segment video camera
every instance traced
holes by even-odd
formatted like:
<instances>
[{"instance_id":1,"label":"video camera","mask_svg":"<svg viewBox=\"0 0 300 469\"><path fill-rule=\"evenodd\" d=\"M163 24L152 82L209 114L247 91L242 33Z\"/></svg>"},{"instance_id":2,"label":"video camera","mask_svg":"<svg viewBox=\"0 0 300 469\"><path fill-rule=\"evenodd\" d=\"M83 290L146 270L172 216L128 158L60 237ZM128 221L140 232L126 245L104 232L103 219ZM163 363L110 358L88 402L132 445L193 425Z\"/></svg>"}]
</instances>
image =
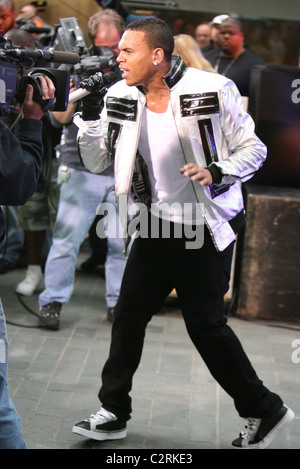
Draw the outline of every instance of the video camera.
<instances>
[{"instance_id":1,"label":"video camera","mask_svg":"<svg viewBox=\"0 0 300 469\"><path fill-rule=\"evenodd\" d=\"M49 27L36 27L35 23L32 20L28 19L22 18L16 20L16 28L19 29L26 31L30 34L42 34L50 36L51 32L51 28Z\"/></svg>"},{"instance_id":2,"label":"video camera","mask_svg":"<svg viewBox=\"0 0 300 469\"><path fill-rule=\"evenodd\" d=\"M85 41L83 32L79 26L75 17L68 18L63 18L59 20L59 24L56 28L56 36L54 42L54 49L78 54L81 57L79 63L75 64L70 71L72 76L74 85L77 86L82 81L97 72L101 72L107 68L113 68L117 63L114 53L107 47L95 47L94 52L98 53L95 55L91 55L92 48L88 48Z\"/></svg>"},{"instance_id":3,"label":"video camera","mask_svg":"<svg viewBox=\"0 0 300 469\"><path fill-rule=\"evenodd\" d=\"M69 102L70 80L71 74L75 88L83 81L107 68L112 68L117 64L114 54L108 47L95 47L94 51L98 55L91 55L91 48L87 47L82 31L75 17L59 19L59 24L55 26L55 33L51 40L52 46L46 49L31 49L13 46L10 40L0 35L0 117L10 113L12 106L17 105L21 106L24 101L27 85L32 83L34 90L33 100L44 106L39 81L40 75L47 75L53 82L56 90L55 97L55 103L50 109L44 108L44 110L65 111ZM70 65L69 70L64 70L52 67L44 68L45 62Z\"/></svg>"},{"instance_id":4,"label":"video camera","mask_svg":"<svg viewBox=\"0 0 300 469\"><path fill-rule=\"evenodd\" d=\"M80 58L78 54L62 52L51 50L32 49L17 47L13 47L11 41L0 35L0 118L10 113L13 106L22 105L25 97L27 85L32 84L34 91L33 100L41 104L45 112L48 110L45 105L45 100L42 99L42 94L39 79L41 75L48 76L53 82L56 90L55 95L55 103L52 105L51 110L60 111L65 111L67 107L68 103L70 84L70 79L69 72L52 68L45 68L42 66L46 62L75 64L79 62Z\"/></svg>"}]
</instances>

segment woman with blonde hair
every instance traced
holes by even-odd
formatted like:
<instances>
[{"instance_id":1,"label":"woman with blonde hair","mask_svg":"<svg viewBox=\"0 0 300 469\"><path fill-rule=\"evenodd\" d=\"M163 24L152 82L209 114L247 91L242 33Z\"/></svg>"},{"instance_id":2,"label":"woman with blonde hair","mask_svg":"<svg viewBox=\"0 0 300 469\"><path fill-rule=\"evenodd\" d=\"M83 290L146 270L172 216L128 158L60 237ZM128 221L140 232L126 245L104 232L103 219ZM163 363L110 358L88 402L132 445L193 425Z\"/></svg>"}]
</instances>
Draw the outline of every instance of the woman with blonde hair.
<instances>
[{"instance_id":1,"label":"woman with blonde hair","mask_svg":"<svg viewBox=\"0 0 300 469\"><path fill-rule=\"evenodd\" d=\"M174 53L180 56L188 67L191 67L206 71L215 72L209 61L205 59L197 42L193 37L187 34L174 35L175 43Z\"/></svg>"}]
</instances>

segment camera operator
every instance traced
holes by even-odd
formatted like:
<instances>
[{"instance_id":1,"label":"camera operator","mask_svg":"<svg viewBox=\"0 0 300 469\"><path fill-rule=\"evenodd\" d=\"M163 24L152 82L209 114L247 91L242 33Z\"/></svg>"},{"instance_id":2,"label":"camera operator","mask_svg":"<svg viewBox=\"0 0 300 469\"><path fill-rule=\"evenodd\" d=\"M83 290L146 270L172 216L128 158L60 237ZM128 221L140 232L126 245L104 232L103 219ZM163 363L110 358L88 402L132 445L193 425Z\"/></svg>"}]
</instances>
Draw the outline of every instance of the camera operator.
<instances>
[{"instance_id":1,"label":"camera operator","mask_svg":"<svg viewBox=\"0 0 300 469\"><path fill-rule=\"evenodd\" d=\"M8 271L26 266L27 261L26 257L27 257L24 245L24 230L19 226L18 219L18 212L19 208L16 206L5 206L3 210L6 222L5 228L6 232L5 242L0 243L0 275L4 274ZM36 43L33 37L26 30L14 28L5 33L5 39L9 41L14 46L20 46L33 49L36 47ZM11 113L8 118L13 117L15 113ZM7 122L7 117L4 121L10 126ZM13 124L15 117L12 120L11 124Z\"/></svg>"},{"instance_id":2,"label":"camera operator","mask_svg":"<svg viewBox=\"0 0 300 469\"><path fill-rule=\"evenodd\" d=\"M49 114L45 114L42 119L43 126L42 139L44 150L43 154L42 171L37 186L37 190L29 200L24 205L18 206L6 206L4 211L6 222L6 236L5 243L0 244L0 275L14 269L26 267L29 261L30 253L30 249L32 245L36 246L42 242L39 235L35 236L36 232L33 233L34 239L29 241L27 234L28 224L26 223L28 210L33 206L38 208L35 209L36 217L39 221L38 230L41 223L47 224L50 203L46 203L46 210L41 212L40 209L40 192L44 192L43 197L47 200L47 195L48 177L45 179L45 175L48 176L49 160L50 150L53 145L54 148L53 135L54 131L49 121ZM31 49L35 49L37 42L30 33L22 29L10 29L4 37L15 47L25 47ZM56 213L51 217L55 220ZM16 113L10 113L11 116ZM56 138L55 142L59 141ZM55 182L55 189L57 185Z\"/></svg>"},{"instance_id":3,"label":"camera operator","mask_svg":"<svg viewBox=\"0 0 300 469\"><path fill-rule=\"evenodd\" d=\"M58 147L60 154L59 180L60 184L60 197L57 216L52 238L52 243L46 262L44 274L45 290L39 295L40 317L40 326L49 329L58 330L60 323L60 313L63 305L67 303L72 295L77 255L80 247L94 219L98 205L105 202L115 205L117 211L113 189L114 183L113 165L101 174L92 174L83 166L79 157L76 139L78 128L73 122L73 115L77 108L78 103L69 103L68 109L64 112L51 112L51 123L57 126L63 126L62 142ZM113 238L108 236L107 241L108 247L105 268L107 318L111 323L114 318L114 308L117 301L126 260L123 254L123 240L117 237ZM88 22L88 30L93 46L91 52L96 54L98 46L107 47L117 54L117 47L124 29L124 23L121 17L113 10L105 10L92 15ZM94 95L91 99L101 105L101 99ZM106 66L102 72L108 72Z\"/></svg>"},{"instance_id":4,"label":"camera operator","mask_svg":"<svg viewBox=\"0 0 300 469\"><path fill-rule=\"evenodd\" d=\"M23 29L15 29L17 28L9 30L5 35L5 38L8 40L16 47L30 48L35 49L38 45L38 43L31 34Z\"/></svg>"},{"instance_id":5,"label":"camera operator","mask_svg":"<svg viewBox=\"0 0 300 469\"><path fill-rule=\"evenodd\" d=\"M22 5L22 7L19 14L16 19L16 23L17 27L23 28L32 34L32 36L41 42L41 46L47 45L47 40L45 44L44 43L43 38L48 38L50 41L50 38L54 32L54 27L46 23L38 14L38 9L32 4Z\"/></svg>"},{"instance_id":6,"label":"camera operator","mask_svg":"<svg viewBox=\"0 0 300 469\"><path fill-rule=\"evenodd\" d=\"M35 191L38 178L40 174L43 148L42 143L42 126L41 119L44 113L40 105L33 101L33 87L28 85L22 110L22 117L17 124L14 135L0 118L0 205L17 205L24 204ZM9 396L8 383L8 370L7 366L8 356L8 349L4 311L0 299L0 449L25 449L26 445L23 436L19 417ZM40 77L40 82L43 99L53 99L55 92L54 85L48 77ZM4 220L2 211L0 208L0 240L4 238Z\"/></svg>"}]
</instances>

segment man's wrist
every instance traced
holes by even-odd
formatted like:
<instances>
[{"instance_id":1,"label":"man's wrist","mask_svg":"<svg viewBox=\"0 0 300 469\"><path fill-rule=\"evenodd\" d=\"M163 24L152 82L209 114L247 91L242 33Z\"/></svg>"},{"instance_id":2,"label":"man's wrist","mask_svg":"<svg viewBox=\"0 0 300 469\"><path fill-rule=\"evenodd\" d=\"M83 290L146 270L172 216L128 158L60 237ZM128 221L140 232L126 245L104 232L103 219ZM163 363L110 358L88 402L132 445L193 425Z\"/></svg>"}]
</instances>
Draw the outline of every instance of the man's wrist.
<instances>
[{"instance_id":1,"label":"man's wrist","mask_svg":"<svg viewBox=\"0 0 300 469\"><path fill-rule=\"evenodd\" d=\"M88 107L83 106L82 111L82 118L84 121L93 120L99 120L100 118L100 109L93 107L88 108Z\"/></svg>"},{"instance_id":2,"label":"man's wrist","mask_svg":"<svg viewBox=\"0 0 300 469\"><path fill-rule=\"evenodd\" d=\"M206 168L211 174L212 175L213 183L216 184L220 184L222 180L223 175L221 170L217 165L213 164L210 165L210 166Z\"/></svg>"}]
</instances>

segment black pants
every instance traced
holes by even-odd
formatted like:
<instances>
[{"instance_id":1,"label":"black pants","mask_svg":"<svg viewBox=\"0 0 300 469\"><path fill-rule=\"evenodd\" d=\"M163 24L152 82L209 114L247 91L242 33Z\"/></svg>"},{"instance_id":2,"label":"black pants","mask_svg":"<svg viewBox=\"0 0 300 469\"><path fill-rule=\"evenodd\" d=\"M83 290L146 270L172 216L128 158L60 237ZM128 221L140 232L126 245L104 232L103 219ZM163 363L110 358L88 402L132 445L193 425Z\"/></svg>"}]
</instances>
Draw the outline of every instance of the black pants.
<instances>
[{"instance_id":1,"label":"black pants","mask_svg":"<svg viewBox=\"0 0 300 469\"><path fill-rule=\"evenodd\" d=\"M215 379L232 398L240 416L257 418L272 415L283 405L280 397L268 390L257 376L238 339L227 323L224 313L223 299L229 284L233 244L222 252L217 252L210 237L209 232L205 229L204 243L202 249L186 249L186 239L147 239L137 238L132 246L125 270L119 298L115 311L116 317L112 330L112 338L109 356L102 373L102 386L99 392L99 398L104 408L116 414L120 420L130 420L131 408L131 399L129 395L132 385L133 376L140 362L147 323L151 320L152 316L160 310L167 295L175 288L179 299L185 324L190 338Z\"/></svg>"}]
</instances>

